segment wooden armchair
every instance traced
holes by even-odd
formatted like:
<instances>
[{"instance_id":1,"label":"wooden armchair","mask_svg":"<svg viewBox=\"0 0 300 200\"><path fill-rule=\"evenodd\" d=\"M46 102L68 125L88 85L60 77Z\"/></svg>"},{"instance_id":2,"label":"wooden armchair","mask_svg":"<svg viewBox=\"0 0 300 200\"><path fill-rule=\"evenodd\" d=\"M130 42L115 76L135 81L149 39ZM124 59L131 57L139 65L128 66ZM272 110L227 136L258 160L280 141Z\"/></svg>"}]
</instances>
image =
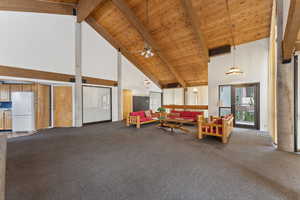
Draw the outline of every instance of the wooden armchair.
<instances>
[{"instance_id":1,"label":"wooden armchair","mask_svg":"<svg viewBox=\"0 0 300 200\"><path fill-rule=\"evenodd\" d=\"M210 118L210 122L205 122L203 116L199 116L198 119L198 138L201 139L206 135L216 136L217 137L221 137L223 143L227 143L228 141L228 139L232 131L233 127L233 119L234 119L233 115L228 115L224 117L215 117L211 116Z\"/></svg>"}]
</instances>

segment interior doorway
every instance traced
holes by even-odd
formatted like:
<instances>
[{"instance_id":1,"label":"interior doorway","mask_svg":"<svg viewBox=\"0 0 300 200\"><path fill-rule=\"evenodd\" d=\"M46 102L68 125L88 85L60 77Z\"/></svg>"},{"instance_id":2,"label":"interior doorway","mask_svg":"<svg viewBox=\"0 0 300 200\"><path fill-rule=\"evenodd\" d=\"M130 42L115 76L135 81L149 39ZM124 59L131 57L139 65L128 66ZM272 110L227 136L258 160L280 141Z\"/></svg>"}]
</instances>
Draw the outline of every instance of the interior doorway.
<instances>
[{"instance_id":1,"label":"interior doorway","mask_svg":"<svg viewBox=\"0 0 300 200\"><path fill-rule=\"evenodd\" d=\"M223 116L229 114L234 114L234 126L244 128L260 129L260 106L259 101L260 103L259 91L260 87L259 83L248 83L250 84L228 85L219 85L219 116Z\"/></svg>"},{"instance_id":2,"label":"interior doorway","mask_svg":"<svg viewBox=\"0 0 300 200\"><path fill-rule=\"evenodd\" d=\"M71 86L54 86L53 89L53 103L54 107L53 116L54 120L53 121L54 127L72 127L73 120L73 116L72 109L73 109L72 88Z\"/></svg>"}]
</instances>

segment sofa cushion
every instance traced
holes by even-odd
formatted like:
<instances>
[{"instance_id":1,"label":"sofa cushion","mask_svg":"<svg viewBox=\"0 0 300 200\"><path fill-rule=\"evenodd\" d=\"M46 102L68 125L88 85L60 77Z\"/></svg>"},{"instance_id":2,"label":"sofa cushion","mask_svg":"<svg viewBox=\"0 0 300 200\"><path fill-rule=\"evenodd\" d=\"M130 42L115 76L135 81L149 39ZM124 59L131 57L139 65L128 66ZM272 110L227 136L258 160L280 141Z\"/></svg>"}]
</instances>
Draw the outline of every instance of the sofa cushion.
<instances>
[{"instance_id":1,"label":"sofa cushion","mask_svg":"<svg viewBox=\"0 0 300 200\"><path fill-rule=\"evenodd\" d=\"M171 110L171 112L169 113L175 114L177 114L175 113L181 114L182 111Z\"/></svg>"},{"instance_id":2,"label":"sofa cushion","mask_svg":"<svg viewBox=\"0 0 300 200\"><path fill-rule=\"evenodd\" d=\"M182 117L183 119L192 120L194 121L195 120L194 117L190 117L189 116L185 117Z\"/></svg>"},{"instance_id":3,"label":"sofa cushion","mask_svg":"<svg viewBox=\"0 0 300 200\"><path fill-rule=\"evenodd\" d=\"M129 115L132 116L140 116L141 118L145 118L146 116L145 117L145 112L143 111L139 111L137 112L133 112Z\"/></svg>"},{"instance_id":4,"label":"sofa cushion","mask_svg":"<svg viewBox=\"0 0 300 200\"><path fill-rule=\"evenodd\" d=\"M181 113L182 117L193 117L194 116L192 112L188 111L184 111Z\"/></svg>"}]
</instances>

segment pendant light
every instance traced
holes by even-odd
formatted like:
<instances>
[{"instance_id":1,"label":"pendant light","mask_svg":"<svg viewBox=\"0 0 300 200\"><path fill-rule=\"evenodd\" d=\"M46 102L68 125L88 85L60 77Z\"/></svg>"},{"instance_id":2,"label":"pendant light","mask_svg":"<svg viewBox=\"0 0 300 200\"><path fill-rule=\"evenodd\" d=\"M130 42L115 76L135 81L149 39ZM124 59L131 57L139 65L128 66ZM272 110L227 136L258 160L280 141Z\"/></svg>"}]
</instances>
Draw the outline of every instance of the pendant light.
<instances>
[{"instance_id":1,"label":"pendant light","mask_svg":"<svg viewBox=\"0 0 300 200\"><path fill-rule=\"evenodd\" d=\"M240 68L236 65L235 60L236 62L235 58L236 54L236 49L234 37L233 28L233 24L231 18L229 7L228 0L226 0L226 6L230 25L230 29L232 37L233 51L233 64L230 68L225 74L228 75L243 75L243 73Z\"/></svg>"}]
</instances>

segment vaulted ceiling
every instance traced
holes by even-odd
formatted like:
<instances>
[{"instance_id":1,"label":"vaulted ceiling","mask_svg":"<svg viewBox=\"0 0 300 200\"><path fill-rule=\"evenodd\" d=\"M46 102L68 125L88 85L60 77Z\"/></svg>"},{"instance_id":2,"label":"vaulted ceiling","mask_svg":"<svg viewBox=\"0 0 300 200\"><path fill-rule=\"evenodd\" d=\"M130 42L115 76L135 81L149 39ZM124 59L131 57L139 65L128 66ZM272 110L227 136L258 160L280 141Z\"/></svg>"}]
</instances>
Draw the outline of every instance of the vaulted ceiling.
<instances>
[{"instance_id":1,"label":"vaulted ceiling","mask_svg":"<svg viewBox=\"0 0 300 200\"><path fill-rule=\"evenodd\" d=\"M191 86L207 84L208 78L208 63L210 59L208 55L208 50L226 45L237 45L269 37L272 7L272 0L149 0L148 8L149 10L149 24L146 23L146 0L141 0L28 0L1 0L5 2L0 3L0 10L16 10L68 14L73 14L72 8L77 8L78 21L86 20L96 31L112 44L115 48L120 49L123 54L153 81L163 87L169 84L178 83L183 86ZM140 52L144 47L146 41L154 50L155 55L149 58L141 57Z\"/></svg>"}]
</instances>

